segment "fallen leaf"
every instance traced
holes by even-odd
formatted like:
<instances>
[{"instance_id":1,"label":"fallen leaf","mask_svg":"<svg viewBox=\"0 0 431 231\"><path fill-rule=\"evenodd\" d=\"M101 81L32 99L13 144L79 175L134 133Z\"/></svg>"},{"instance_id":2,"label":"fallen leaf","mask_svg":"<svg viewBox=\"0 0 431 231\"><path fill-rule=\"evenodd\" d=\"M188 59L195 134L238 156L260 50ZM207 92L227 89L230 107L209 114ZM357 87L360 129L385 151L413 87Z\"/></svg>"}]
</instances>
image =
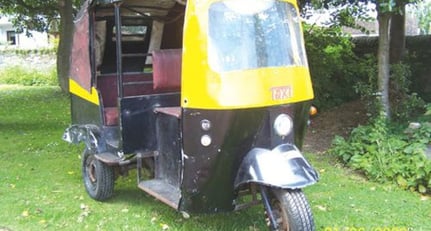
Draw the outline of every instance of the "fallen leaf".
<instances>
[{"instance_id":1,"label":"fallen leaf","mask_svg":"<svg viewBox=\"0 0 431 231\"><path fill-rule=\"evenodd\" d=\"M43 213L43 210L41 208L37 208L36 211L37 214L39 214Z\"/></svg>"},{"instance_id":2,"label":"fallen leaf","mask_svg":"<svg viewBox=\"0 0 431 231\"><path fill-rule=\"evenodd\" d=\"M431 199L431 197L429 196L423 195L422 194L420 198L422 202L423 201L426 201Z\"/></svg>"},{"instance_id":3,"label":"fallen leaf","mask_svg":"<svg viewBox=\"0 0 431 231\"><path fill-rule=\"evenodd\" d=\"M183 217L183 218L188 219L190 218L190 214L184 211L181 211L181 213Z\"/></svg>"},{"instance_id":4,"label":"fallen leaf","mask_svg":"<svg viewBox=\"0 0 431 231\"><path fill-rule=\"evenodd\" d=\"M80 207L82 210L87 210L88 208L88 206L82 203L81 202Z\"/></svg>"},{"instance_id":5,"label":"fallen leaf","mask_svg":"<svg viewBox=\"0 0 431 231\"><path fill-rule=\"evenodd\" d=\"M421 193L426 193L427 189L426 187L420 184L418 188L418 191Z\"/></svg>"},{"instance_id":6,"label":"fallen leaf","mask_svg":"<svg viewBox=\"0 0 431 231\"><path fill-rule=\"evenodd\" d=\"M170 227L166 224L161 224L162 230L168 230L169 228Z\"/></svg>"},{"instance_id":7,"label":"fallen leaf","mask_svg":"<svg viewBox=\"0 0 431 231\"><path fill-rule=\"evenodd\" d=\"M30 211L26 210L22 212L21 216L24 217L28 217L29 216L29 212Z\"/></svg>"},{"instance_id":8,"label":"fallen leaf","mask_svg":"<svg viewBox=\"0 0 431 231\"><path fill-rule=\"evenodd\" d=\"M321 205L317 205L316 207L320 210L323 211L327 211L327 208L326 207Z\"/></svg>"}]
</instances>

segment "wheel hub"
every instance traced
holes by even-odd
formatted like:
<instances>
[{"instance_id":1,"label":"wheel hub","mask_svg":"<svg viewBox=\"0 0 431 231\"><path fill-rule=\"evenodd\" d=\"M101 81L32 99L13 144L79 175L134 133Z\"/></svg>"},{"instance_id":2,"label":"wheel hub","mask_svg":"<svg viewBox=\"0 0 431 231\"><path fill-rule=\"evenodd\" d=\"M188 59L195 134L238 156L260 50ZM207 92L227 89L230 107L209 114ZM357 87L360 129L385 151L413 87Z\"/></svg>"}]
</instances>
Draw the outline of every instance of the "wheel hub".
<instances>
[{"instance_id":1,"label":"wheel hub","mask_svg":"<svg viewBox=\"0 0 431 231\"><path fill-rule=\"evenodd\" d=\"M90 179L91 183L93 183L97 182L96 171L96 165L94 161L95 160L92 160L87 167L87 171L89 179Z\"/></svg>"},{"instance_id":2,"label":"wheel hub","mask_svg":"<svg viewBox=\"0 0 431 231\"><path fill-rule=\"evenodd\" d=\"M288 217L286 213L282 208L282 207L279 202L277 202L273 204L274 209L273 212L273 213L276 218L278 225L280 231L288 231L290 230L289 225L289 221Z\"/></svg>"}]
</instances>

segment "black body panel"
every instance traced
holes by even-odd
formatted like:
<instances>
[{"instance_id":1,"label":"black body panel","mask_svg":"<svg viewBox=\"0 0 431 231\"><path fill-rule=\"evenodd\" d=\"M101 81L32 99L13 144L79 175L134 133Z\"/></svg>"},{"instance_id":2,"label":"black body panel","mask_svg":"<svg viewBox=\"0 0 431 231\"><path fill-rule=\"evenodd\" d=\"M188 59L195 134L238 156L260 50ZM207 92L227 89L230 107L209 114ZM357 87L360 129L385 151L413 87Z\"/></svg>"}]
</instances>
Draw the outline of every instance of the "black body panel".
<instances>
[{"instance_id":1,"label":"black body panel","mask_svg":"<svg viewBox=\"0 0 431 231\"><path fill-rule=\"evenodd\" d=\"M155 158L155 178L160 179L179 189L180 185L181 167L182 165L181 150L180 119L174 116L161 113L157 113L157 124L156 122L158 149L158 154Z\"/></svg>"},{"instance_id":2,"label":"black body panel","mask_svg":"<svg viewBox=\"0 0 431 231\"><path fill-rule=\"evenodd\" d=\"M156 127L156 115L153 108L161 107L179 106L180 101L180 97L179 93L167 93L165 94L160 94L131 97L126 97L120 100L121 113L122 145L124 153L133 153L138 150L157 150Z\"/></svg>"},{"instance_id":3,"label":"black body panel","mask_svg":"<svg viewBox=\"0 0 431 231\"><path fill-rule=\"evenodd\" d=\"M91 124L101 126L103 121L100 106L92 103L77 96L73 94L71 94L71 112L72 124Z\"/></svg>"},{"instance_id":4,"label":"black body panel","mask_svg":"<svg viewBox=\"0 0 431 231\"><path fill-rule=\"evenodd\" d=\"M305 129L307 118L303 109L307 105L300 104L263 108L232 110L213 110L183 109L183 144L184 160L183 181L181 186L182 192L182 198L179 209L194 212L209 212L230 211L234 210L236 194L233 184L239 168L246 154L255 147L268 149L272 149L283 143L302 144L301 140ZM274 119L281 113L289 114L295 124L294 131L286 137L278 137L273 130ZM209 135L212 139L212 144L206 147L200 144L202 135ZM205 132L201 127L201 122L205 119L211 121L211 128Z\"/></svg>"}]
</instances>

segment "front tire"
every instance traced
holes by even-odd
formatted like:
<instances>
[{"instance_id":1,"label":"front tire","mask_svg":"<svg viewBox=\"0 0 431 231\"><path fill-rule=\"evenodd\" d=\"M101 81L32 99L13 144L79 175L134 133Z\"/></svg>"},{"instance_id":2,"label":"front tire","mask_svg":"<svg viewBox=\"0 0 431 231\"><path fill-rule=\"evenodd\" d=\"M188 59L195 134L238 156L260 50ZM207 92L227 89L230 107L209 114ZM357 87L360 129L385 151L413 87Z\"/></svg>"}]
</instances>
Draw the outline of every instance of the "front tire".
<instances>
[{"instance_id":1,"label":"front tire","mask_svg":"<svg viewBox=\"0 0 431 231\"><path fill-rule=\"evenodd\" d=\"M114 171L112 167L107 165L99 160L95 158L94 153L93 153L87 149L84 150L82 161L82 175L85 188L89 196L94 199L98 201L103 201L108 199L113 196L115 178Z\"/></svg>"},{"instance_id":2,"label":"front tire","mask_svg":"<svg viewBox=\"0 0 431 231\"><path fill-rule=\"evenodd\" d=\"M290 190L276 189L271 188L268 190L269 194L269 200L272 212L278 227L278 231L314 231L315 227L313 218L311 210L307 200L302 190L298 189L294 190ZM267 217L267 221L269 221L268 216ZM268 214L266 211L266 215Z\"/></svg>"}]
</instances>

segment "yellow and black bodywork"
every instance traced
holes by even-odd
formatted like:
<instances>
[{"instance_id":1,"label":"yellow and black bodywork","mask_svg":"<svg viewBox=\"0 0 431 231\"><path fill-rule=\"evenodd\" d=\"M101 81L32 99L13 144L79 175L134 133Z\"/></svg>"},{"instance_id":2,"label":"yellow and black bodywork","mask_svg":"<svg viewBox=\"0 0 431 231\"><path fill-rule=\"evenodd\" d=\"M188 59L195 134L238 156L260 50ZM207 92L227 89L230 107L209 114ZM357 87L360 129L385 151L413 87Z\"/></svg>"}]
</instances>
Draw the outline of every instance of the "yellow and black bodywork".
<instances>
[{"instance_id":1,"label":"yellow and black bodywork","mask_svg":"<svg viewBox=\"0 0 431 231\"><path fill-rule=\"evenodd\" d=\"M189 0L185 1L165 0L87 0L77 18L71 61L70 89L71 95L72 125L66 131L64 139L72 143L85 142L87 151L109 167L122 169L126 166L136 166L139 172L147 162L154 174L152 179L145 179L139 174L139 187L179 211L192 212L208 212L231 211L238 207L236 200L240 191L252 184L262 185L279 189L300 189L316 182L319 176L300 153L313 93L305 52L298 10L295 0ZM89 194L94 198L104 200L104 196Z\"/></svg>"}]
</instances>

